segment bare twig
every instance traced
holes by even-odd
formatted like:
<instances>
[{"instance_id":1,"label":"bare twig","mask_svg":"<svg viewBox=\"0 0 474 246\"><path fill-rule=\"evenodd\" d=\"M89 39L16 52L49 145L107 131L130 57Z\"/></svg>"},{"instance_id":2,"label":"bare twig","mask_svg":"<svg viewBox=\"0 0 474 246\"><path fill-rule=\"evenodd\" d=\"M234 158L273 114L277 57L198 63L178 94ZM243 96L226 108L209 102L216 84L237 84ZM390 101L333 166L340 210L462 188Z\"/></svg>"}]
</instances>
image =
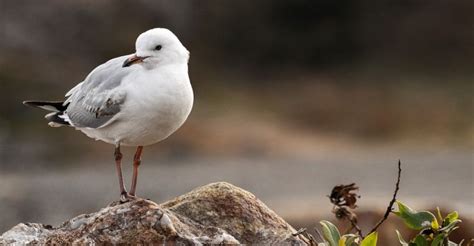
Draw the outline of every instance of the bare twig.
<instances>
[{"instance_id":1,"label":"bare twig","mask_svg":"<svg viewBox=\"0 0 474 246\"><path fill-rule=\"evenodd\" d=\"M297 236L304 233L304 232L308 230L305 228L300 228L298 231L292 234L293 236Z\"/></svg>"},{"instance_id":2,"label":"bare twig","mask_svg":"<svg viewBox=\"0 0 474 246\"><path fill-rule=\"evenodd\" d=\"M296 236L306 244L306 245L310 245L311 246L311 242L303 236L301 235Z\"/></svg>"},{"instance_id":3,"label":"bare twig","mask_svg":"<svg viewBox=\"0 0 474 246\"><path fill-rule=\"evenodd\" d=\"M360 237L363 237L363 235L362 231L358 225L356 220L350 220L352 226L351 231L352 229L352 228L356 230Z\"/></svg>"},{"instance_id":4,"label":"bare twig","mask_svg":"<svg viewBox=\"0 0 474 246\"><path fill-rule=\"evenodd\" d=\"M313 246L317 246L317 242L316 242L314 237L310 234L308 233L306 228L301 228L296 232L292 234L292 235L301 239L306 245Z\"/></svg>"},{"instance_id":5,"label":"bare twig","mask_svg":"<svg viewBox=\"0 0 474 246\"><path fill-rule=\"evenodd\" d=\"M310 234L306 232L305 233L306 235L305 236L309 238L310 246L317 246L318 243L316 241L314 237Z\"/></svg>"},{"instance_id":6,"label":"bare twig","mask_svg":"<svg viewBox=\"0 0 474 246\"><path fill-rule=\"evenodd\" d=\"M333 209L333 213L337 216L335 218L348 220L351 224L351 226L346 232L346 234L350 232L355 229L359 235L359 236L363 237L363 233L358 225L358 221L357 216L354 211L353 211L348 207L344 205L345 206L339 206L335 205Z\"/></svg>"},{"instance_id":7,"label":"bare twig","mask_svg":"<svg viewBox=\"0 0 474 246\"><path fill-rule=\"evenodd\" d=\"M320 231L315 227L314 229L320 240L324 242L324 239Z\"/></svg>"},{"instance_id":8,"label":"bare twig","mask_svg":"<svg viewBox=\"0 0 474 246\"><path fill-rule=\"evenodd\" d=\"M393 197L388 206L383 217L368 234L369 234L376 231L381 224L387 219L390 213L393 209L393 206L396 200L396 198L399 188L401 173L401 162L399 159L398 166L398 176Z\"/></svg>"}]
</instances>

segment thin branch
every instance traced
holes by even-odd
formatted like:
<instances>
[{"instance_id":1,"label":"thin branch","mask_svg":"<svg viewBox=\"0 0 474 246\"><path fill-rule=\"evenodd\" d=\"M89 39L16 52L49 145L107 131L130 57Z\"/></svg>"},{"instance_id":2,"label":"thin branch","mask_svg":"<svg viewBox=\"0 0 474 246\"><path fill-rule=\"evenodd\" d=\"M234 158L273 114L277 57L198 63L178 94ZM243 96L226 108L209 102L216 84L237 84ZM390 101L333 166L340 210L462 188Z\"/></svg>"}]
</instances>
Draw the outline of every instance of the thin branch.
<instances>
[{"instance_id":1,"label":"thin branch","mask_svg":"<svg viewBox=\"0 0 474 246\"><path fill-rule=\"evenodd\" d=\"M313 246L317 246L317 243L312 235L308 233L306 228L301 228L296 232L291 235L300 238L306 245Z\"/></svg>"},{"instance_id":2,"label":"thin branch","mask_svg":"<svg viewBox=\"0 0 474 246\"><path fill-rule=\"evenodd\" d=\"M391 200L383 217L375 226L367 235L368 235L373 232L375 232L378 228L388 217L390 213L393 209L393 206L396 200L396 197L399 190L399 188L401 173L402 169L401 168L401 162L399 159L398 166L398 176L395 189L392 200Z\"/></svg>"},{"instance_id":3,"label":"thin branch","mask_svg":"<svg viewBox=\"0 0 474 246\"><path fill-rule=\"evenodd\" d=\"M300 228L298 231L292 234L293 236L297 236L304 233L307 229L305 228Z\"/></svg>"},{"instance_id":4,"label":"thin branch","mask_svg":"<svg viewBox=\"0 0 474 246\"><path fill-rule=\"evenodd\" d=\"M363 238L363 234L361 229L358 225L357 219L357 215L355 213L345 206L341 207L340 207L336 205L335 206L332 211L336 211L336 216L342 214L341 218L344 219L348 220L351 224L351 227L347 229L346 233L345 234L349 233L353 230L355 229L360 237Z\"/></svg>"},{"instance_id":5,"label":"thin branch","mask_svg":"<svg viewBox=\"0 0 474 246\"><path fill-rule=\"evenodd\" d=\"M309 238L310 246L317 246L318 243L316 241L314 237L310 234L306 232L305 231L306 237L307 237Z\"/></svg>"},{"instance_id":6,"label":"thin branch","mask_svg":"<svg viewBox=\"0 0 474 246\"><path fill-rule=\"evenodd\" d=\"M296 232L291 235L299 238L308 245L312 244L305 238L305 237L300 234L303 234L307 229L305 228L301 228Z\"/></svg>"},{"instance_id":7,"label":"thin branch","mask_svg":"<svg viewBox=\"0 0 474 246\"><path fill-rule=\"evenodd\" d=\"M325 240L322 235L320 231L315 227L314 229L316 233L317 236L318 234L319 239L323 242L325 242Z\"/></svg>"},{"instance_id":8,"label":"thin branch","mask_svg":"<svg viewBox=\"0 0 474 246\"><path fill-rule=\"evenodd\" d=\"M311 246L311 242L307 240L304 236L300 235L297 235L298 238L303 241L306 245L310 245Z\"/></svg>"},{"instance_id":9,"label":"thin branch","mask_svg":"<svg viewBox=\"0 0 474 246\"><path fill-rule=\"evenodd\" d=\"M351 230L354 229L356 230L360 237L363 237L363 234L361 229L358 225L356 221L352 220L350 220L352 226Z\"/></svg>"}]
</instances>

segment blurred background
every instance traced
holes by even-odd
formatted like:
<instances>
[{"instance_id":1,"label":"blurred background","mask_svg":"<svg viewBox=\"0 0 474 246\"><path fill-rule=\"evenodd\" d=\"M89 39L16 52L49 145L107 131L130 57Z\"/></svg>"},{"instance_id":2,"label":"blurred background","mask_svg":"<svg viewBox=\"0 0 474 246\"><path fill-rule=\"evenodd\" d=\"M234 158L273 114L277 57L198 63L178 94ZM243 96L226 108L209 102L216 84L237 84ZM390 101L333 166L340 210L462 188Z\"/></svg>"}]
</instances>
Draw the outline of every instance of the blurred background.
<instances>
[{"instance_id":1,"label":"blurred background","mask_svg":"<svg viewBox=\"0 0 474 246\"><path fill-rule=\"evenodd\" d=\"M135 39L142 32L154 27L166 27L173 31L191 52L190 75L195 92L195 106L188 120L180 130L161 143L145 148L138 188L139 195L161 202L210 182L227 181L251 191L295 227L314 227L321 218L335 221L327 196L335 184L357 182L362 196L358 208L362 229L368 232L391 198L396 178L396 162L401 158L403 171L399 199L417 209L429 209L439 206L446 210L457 209L465 221L456 237L473 237L474 195L474 167L473 160L474 2L470 0L352 1L345 0L293 1L144 1L59 1L0 0L0 233L21 222L37 222L57 224L76 215L95 211L119 197L113 159L113 146L91 140L72 128L51 129L43 118L45 112L24 107L21 102L27 99L62 99L65 92L84 79L93 68L113 57L133 53ZM397 245L393 224L400 220L391 217L382 239L386 245ZM133 149L124 149L126 178L130 176Z\"/></svg>"}]
</instances>

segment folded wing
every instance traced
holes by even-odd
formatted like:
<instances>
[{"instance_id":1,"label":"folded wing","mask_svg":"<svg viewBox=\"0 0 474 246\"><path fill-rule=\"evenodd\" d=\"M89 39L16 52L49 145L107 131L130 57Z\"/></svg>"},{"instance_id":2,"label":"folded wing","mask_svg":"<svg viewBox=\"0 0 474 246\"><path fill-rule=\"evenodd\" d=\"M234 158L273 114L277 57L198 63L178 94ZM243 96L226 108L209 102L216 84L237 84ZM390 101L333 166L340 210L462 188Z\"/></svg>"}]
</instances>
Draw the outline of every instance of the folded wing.
<instances>
[{"instance_id":1,"label":"folded wing","mask_svg":"<svg viewBox=\"0 0 474 246\"><path fill-rule=\"evenodd\" d=\"M101 65L92 71L86 79L65 95L68 97L64 104L69 104L64 113L66 120L73 126L78 127L99 128L112 123L114 116L120 112L121 105L126 101L126 94L120 87L124 78L130 74L135 68L131 67L123 69L122 64L127 56L123 56L111 60Z\"/></svg>"}]
</instances>

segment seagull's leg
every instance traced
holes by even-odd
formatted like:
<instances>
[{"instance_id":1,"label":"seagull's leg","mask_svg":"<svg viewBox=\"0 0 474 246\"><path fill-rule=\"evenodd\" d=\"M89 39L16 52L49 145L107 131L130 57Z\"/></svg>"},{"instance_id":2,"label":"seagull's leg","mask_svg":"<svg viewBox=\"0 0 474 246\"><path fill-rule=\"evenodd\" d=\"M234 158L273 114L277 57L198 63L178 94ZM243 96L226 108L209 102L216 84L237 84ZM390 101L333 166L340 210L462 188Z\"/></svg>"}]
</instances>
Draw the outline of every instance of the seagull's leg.
<instances>
[{"instance_id":1,"label":"seagull's leg","mask_svg":"<svg viewBox=\"0 0 474 246\"><path fill-rule=\"evenodd\" d=\"M122 172L121 167L122 154L120 151L120 144L117 144L115 150L114 154L116 166L117 174L119 179L120 193L120 200L123 202L127 201L128 197L128 195L124 185Z\"/></svg>"},{"instance_id":2,"label":"seagull's leg","mask_svg":"<svg viewBox=\"0 0 474 246\"><path fill-rule=\"evenodd\" d=\"M138 176L138 169L141 163L141 156L143 148L143 146L138 146L136 152L134 156L133 165L133 173L131 186L130 193L131 196L135 196L137 182Z\"/></svg>"}]
</instances>

